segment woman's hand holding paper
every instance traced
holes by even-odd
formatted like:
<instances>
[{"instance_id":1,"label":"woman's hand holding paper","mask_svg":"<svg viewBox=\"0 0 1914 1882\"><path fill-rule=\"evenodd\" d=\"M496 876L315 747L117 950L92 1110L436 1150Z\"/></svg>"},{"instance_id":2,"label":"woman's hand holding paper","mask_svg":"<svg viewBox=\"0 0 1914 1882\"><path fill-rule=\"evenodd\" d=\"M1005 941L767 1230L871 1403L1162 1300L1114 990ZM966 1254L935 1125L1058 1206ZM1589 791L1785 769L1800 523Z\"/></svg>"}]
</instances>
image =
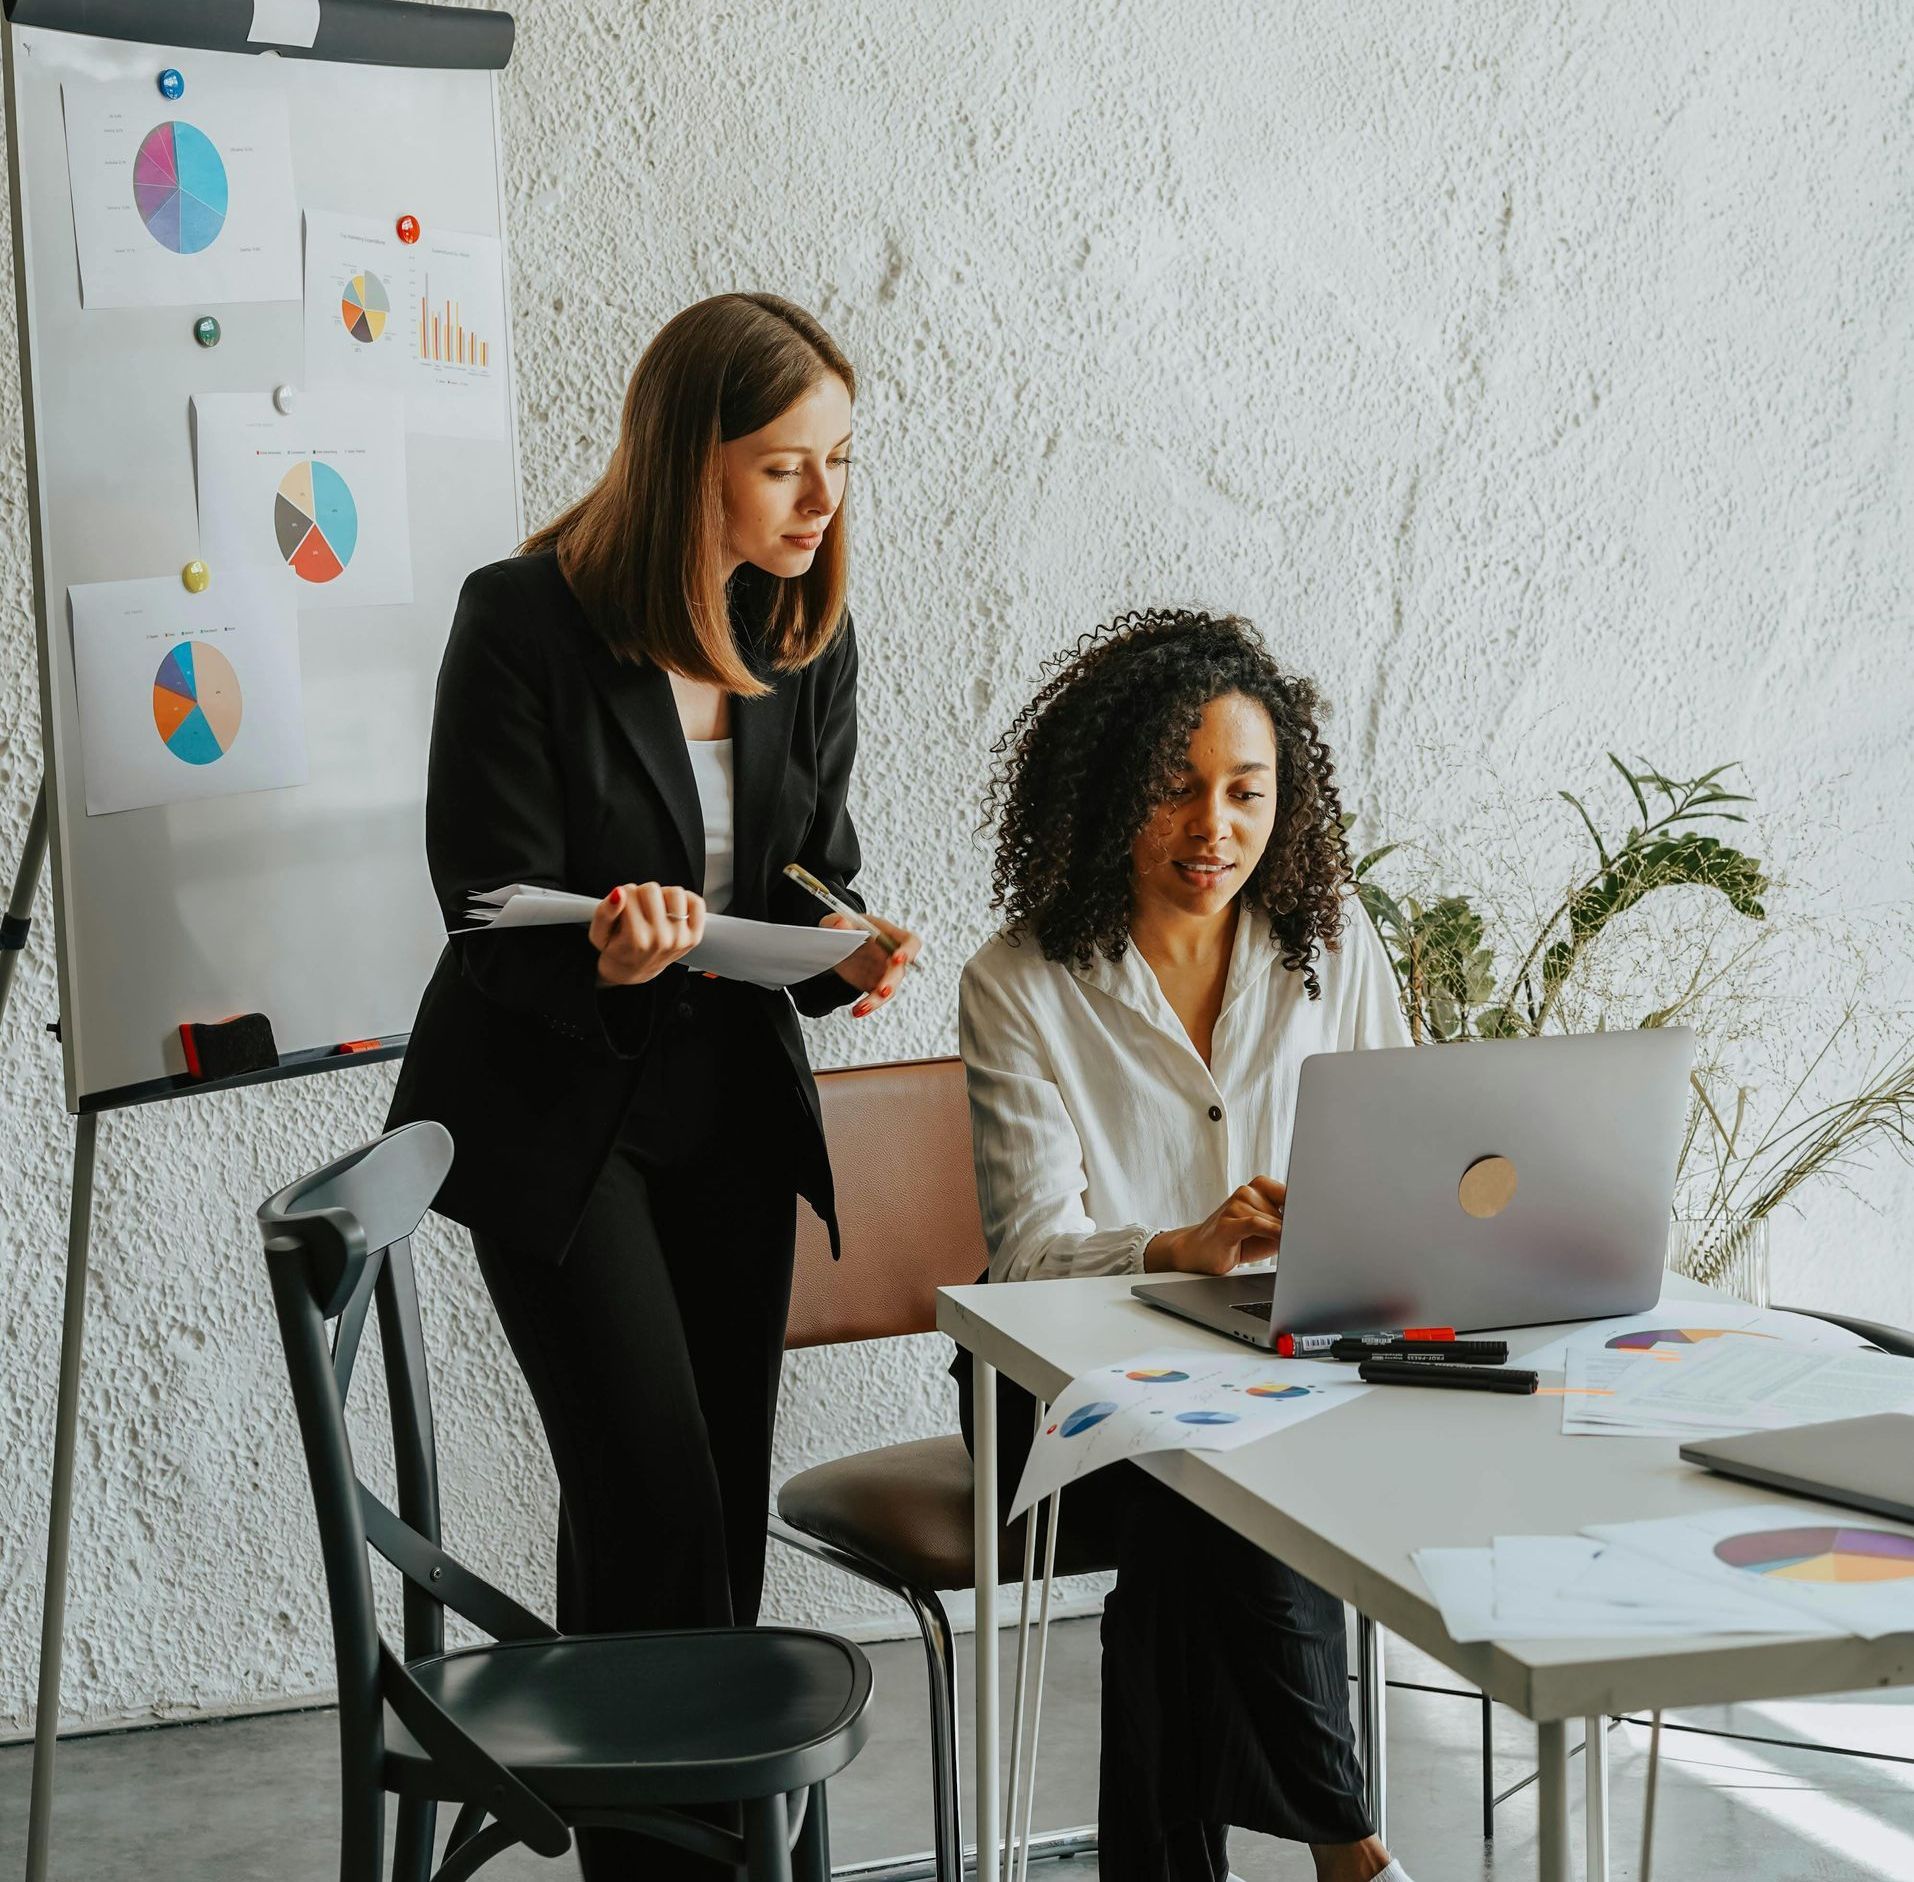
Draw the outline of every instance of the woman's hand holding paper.
<instances>
[{"instance_id":1,"label":"woman's hand holding paper","mask_svg":"<svg viewBox=\"0 0 1914 1882\"><path fill-rule=\"evenodd\" d=\"M681 887L650 882L616 887L599 903L590 923L589 936L599 955L597 976L600 986L634 985L649 981L696 947L704 933L705 905L701 896Z\"/></svg>"}]
</instances>

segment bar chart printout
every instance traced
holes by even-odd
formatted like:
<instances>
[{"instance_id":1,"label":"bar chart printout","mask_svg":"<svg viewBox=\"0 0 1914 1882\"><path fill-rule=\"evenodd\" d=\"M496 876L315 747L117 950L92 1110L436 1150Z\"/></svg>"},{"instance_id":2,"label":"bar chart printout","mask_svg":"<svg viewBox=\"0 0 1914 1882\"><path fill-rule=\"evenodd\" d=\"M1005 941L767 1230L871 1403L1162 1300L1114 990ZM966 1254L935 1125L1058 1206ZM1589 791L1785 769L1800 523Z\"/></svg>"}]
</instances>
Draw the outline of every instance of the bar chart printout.
<instances>
[{"instance_id":1,"label":"bar chart printout","mask_svg":"<svg viewBox=\"0 0 1914 1882\"><path fill-rule=\"evenodd\" d=\"M433 300L430 274L426 278L426 290L419 303L419 357L434 363L489 369L491 363L489 342L466 327L462 304L454 299Z\"/></svg>"},{"instance_id":2,"label":"bar chart printout","mask_svg":"<svg viewBox=\"0 0 1914 1882\"><path fill-rule=\"evenodd\" d=\"M416 245L401 245L390 222L314 209L306 212L306 352L309 383L342 391L381 392L402 402L407 432L471 438L504 438L507 430L506 372L508 346L502 244L494 237L452 230L427 230Z\"/></svg>"}]
</instances>

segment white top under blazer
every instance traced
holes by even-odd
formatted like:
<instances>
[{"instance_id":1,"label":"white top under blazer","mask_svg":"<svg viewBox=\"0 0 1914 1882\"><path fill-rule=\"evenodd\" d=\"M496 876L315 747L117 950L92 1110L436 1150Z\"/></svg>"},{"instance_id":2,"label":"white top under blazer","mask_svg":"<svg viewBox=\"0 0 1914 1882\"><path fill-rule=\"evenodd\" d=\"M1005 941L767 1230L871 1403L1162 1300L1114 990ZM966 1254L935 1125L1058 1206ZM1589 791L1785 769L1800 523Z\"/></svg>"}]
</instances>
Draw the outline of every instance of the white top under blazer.
<instances>
[{"instance_id":1,"label":"white top under blazer","mask_svg":"<svg viewBox=\"0 0 1914 1882\"><path fill-rule=\"evenodd\" d=\"M993 1282L1142 1271L1147 1242L1158 1232L1202 1221L1252 1175L1286 1176L1300 1063L1314 1052L1410 1044L1391 967L1375 929L1352 898L1338 952L1316 952L1321 999L1308 1000L1301 973L1284 968L1266 918L1246 912L1239 921L1207 1067L1148 967L1133 945L1114 963L1097 956L1085 970L1046 960L1033 940L992 939L967 963L960 981L959 1029L970 1107L977 1186Z\"/></svg>"},{"instance_id":2,"label":"white top under blazer","mask_svg":"<svg viewBox=\"0 0 1914 1882\"><path fill-rule=\"evenodd\" d=\"M702 896L708 912L721 913L728 911L734 882L734 740L729 738L705 741L686 741L701 810L705 858Z\"/></svg>"}]
</instances>

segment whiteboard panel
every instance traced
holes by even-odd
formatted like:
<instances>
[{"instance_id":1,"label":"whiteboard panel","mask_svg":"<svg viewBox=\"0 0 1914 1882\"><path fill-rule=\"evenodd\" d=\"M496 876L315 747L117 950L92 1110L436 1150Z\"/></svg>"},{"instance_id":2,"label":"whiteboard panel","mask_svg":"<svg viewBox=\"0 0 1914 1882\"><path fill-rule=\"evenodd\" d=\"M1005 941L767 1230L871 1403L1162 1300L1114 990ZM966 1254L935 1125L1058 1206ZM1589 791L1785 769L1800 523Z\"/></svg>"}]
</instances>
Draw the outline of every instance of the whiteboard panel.
<instances>
[{"instance_id":1,"label":"whiteboard panel","mask_svg":"<svg viewBox=\"0 0 1914 1882\"><path fill-rule=\"evenodd\" d=\"M504 238L496 85L491 71L419 70L141 45L16 25L11 30L24 302L23 358L30 408L29 478L37 501L43 728L51 827L68 1108L184 1071L176 1027L250 1010L268 1015L282 1056L405 1031L444 937L422 855L424 777L436 672L460 583L470 569L509 553L522 535L509 332L501 334L507 391L503 440L407 436L414 600L410 605L301 610L299 640L310 782L300 787L87 817L66 589L72 584L175 575L199 547L189 406L194 394L259 393L302 384L305 350L301 302L82 310L62 115L63 80L152 80L166 66L186 75L187 97L170 107L154 92L155 117L189 112L196 75L275 89L287 102L298 205ZM200 313L221 321L223 341L206 351L192 337Z\"/></svg>"}]
</instances>

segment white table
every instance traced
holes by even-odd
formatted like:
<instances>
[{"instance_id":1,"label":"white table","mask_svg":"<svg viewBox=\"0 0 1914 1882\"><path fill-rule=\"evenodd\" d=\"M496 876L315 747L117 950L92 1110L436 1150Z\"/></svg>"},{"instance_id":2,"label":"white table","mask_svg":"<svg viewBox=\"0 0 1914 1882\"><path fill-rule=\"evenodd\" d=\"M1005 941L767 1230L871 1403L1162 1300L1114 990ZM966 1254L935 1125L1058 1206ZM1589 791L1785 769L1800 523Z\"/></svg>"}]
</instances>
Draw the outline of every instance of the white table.
<instances>
[{"instance_id":1,"label":"white table","mask_svg":"<svg viewBox=\"0 0 1914 1882\"><path fill-rule=\"evenodd\" d=\"M1142 1460L1142 1467L1181 1495L1536 1724L1540 1775L1539 1878L1569 1882L1567 1720L1597 1721L1589 1741L1590 1875L1601 1874L1606 1805L1600 1719L1616 1713L1914 1684L1914 1634L1879 1640L1717 1635L1674 1640L1455 1644L1409 1558L1421 1546L1487 1546L1497 1534L1573 1534L1589 1523L1664 1517L1750 1501L1764 1494L1681 1463L1675 1439L1563 1437L1560 1397L1378 1388L1345 1407L1231 1454L1177 1453ZM937 1326L972 1353L976 1366L977 1661L975 1743L979 1882L998 1882L996 1603L995 1370L1047 1401L1078 1375L1136 1352L1218 1338L1134 1301L1131 1276L940 1289ZM1708 1291L1670 1277L1667 1296L1705 1298ZM1539 1346L1549 1334L1533 1331L1510 1338Z\"/></svg>"}]
</instances>

